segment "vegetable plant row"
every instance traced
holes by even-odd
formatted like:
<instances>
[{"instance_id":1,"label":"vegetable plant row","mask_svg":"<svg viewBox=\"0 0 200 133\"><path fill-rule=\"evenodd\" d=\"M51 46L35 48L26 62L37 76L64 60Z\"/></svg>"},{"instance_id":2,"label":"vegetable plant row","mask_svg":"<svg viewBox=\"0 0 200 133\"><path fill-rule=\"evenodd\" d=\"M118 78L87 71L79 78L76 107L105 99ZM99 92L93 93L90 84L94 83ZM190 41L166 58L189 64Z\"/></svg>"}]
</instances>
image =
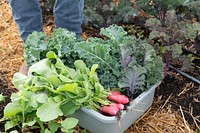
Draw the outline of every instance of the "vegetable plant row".
<instances>
[{"instance_id":1,"label":"vegetable plant row","mask_svg":"<svg viewBox=\"0 0 200 133\"><path fill-rule=\"evenodd\" d=\"M89 108L100 112L106 115L116 115L119 111L123 110L125 106L137 96L151 86L163 79L164 75L164 66L162 62L162 58L158 56L152 46L146 42L136 38L135 36L129 36L121 26L112 25L107 28L101 29L100 33L103 38L90 38L86 40L76 39L76 34L64 29L56 29L49 38L43 32L34 32L28 37L24 46L25 51L24 55L29 67L28 76L18 73L14 74L13 81L14 86L18 89L18 93L13 93L11 97L11 102L4 108L4 118L1 120L7 120L5 126L5 130L8 130L15 126L19 127L23 130L33 130L33 128L39 128L43 133L54 132L60 130L63 132L72 132L78 120L74 118L66 118L71 114L72 114L81 107Z\"/></svg>"}]
</instances>

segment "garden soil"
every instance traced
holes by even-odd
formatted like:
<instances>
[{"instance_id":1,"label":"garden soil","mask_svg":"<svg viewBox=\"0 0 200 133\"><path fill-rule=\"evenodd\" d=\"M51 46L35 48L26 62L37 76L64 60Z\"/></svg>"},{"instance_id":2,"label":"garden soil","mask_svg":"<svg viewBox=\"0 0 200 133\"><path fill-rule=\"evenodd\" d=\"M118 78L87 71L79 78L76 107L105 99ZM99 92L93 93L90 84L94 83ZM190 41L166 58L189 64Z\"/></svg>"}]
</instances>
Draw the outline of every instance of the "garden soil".
<instances>
[{"instance_id":1,"label":"garden soil","mask_svg":"<svg viewBox=\"0 0 200 133\"><path fill-rule=\"evenodd\" d=\"M156 90L154 101L152 106L140 119L133 123L131 127L124 132L127 133L164 133L187 133L200 132L200 87L196 84L171 70L169 70L168 74L165 78L161 84ZM13 74L18 71L24 59L23 56L23 52L22 41L19 35L15 22L13 21L9 5L5 0L1 0L0 3L0 94L6 95L6 100L4 103L0 103L0 119L3 115L3 110L5 106L10 100L10 96L12 92L17 92L11 82ZM52 15L44 17L44 32L50 35L54 28ZM98 30L90 27L83 27L83 31L82 38L87 38L98 34ZM81 127L77 126L74 131L75 133L79 133L83 130ZM0 123L0 131L3 131L3 124L5 123Z\"/></svg>"}]
</instances>

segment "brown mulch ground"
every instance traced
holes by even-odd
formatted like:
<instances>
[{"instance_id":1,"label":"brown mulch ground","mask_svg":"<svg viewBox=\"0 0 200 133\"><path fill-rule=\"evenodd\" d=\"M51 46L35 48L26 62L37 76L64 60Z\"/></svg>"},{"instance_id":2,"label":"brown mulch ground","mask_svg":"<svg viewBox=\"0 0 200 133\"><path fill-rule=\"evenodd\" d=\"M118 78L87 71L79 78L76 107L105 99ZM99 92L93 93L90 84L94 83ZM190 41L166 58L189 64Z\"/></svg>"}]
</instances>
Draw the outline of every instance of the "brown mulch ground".
<instances>
[{"instance_id":1,"label":"brown mulch ground","mask_svg":"<svg viewBox=\"0 0 200 133\"><path fill-rule=\"evenodd\" d=\"M196 85L195 87L194 83L186 81L183 77L175 73L171 72L169 77L176 77L174 78L166 78L163 82L161 86L157 90L154 102L151 108L137 121L124 133L164 133L162 132L169 133L191 133L199 131L199 119L200 113L193 110L192 108L197 109L190 105L189 104L190 108L180 104L179 99L180 100L178 96L186 94L192 86L197 90L196 97L190 96L196 99L196 105L200 104L199 100L200 100L199 94L200 92L200 88ZM19 36L17 28L15 23L12 18L10 9L9 5L4 1L6 0L1 0L0 5L0 92L7 96L7 102L9 101L9 97L11 92L15 91L13 86L11 82L13 74L18 71L24 59L23 56L22 40ZM53 29L53 23L50 15L49 17L51 21L45 22L44 29L44 33L50 34ZM168 79L171 83L176 80L184 81L181 87L183 88L178 91L177 89L171 90L169 89L180 86L172 86L175 84L167 84ZM87 31L83 31L83 37L86 38L91 34ZM0 117L2 117L3 110L4 104L0 104ZM185 114L187 110L188 114L193 116L192 119L188 120ZM79 132L82 130L79 128L75 132ZM174 108L174 106L175 103L177 108ZM194 111L196 116L193 115ZM177 94L173 93L177 91ZM194 107L199 107L198 105Z\"/></svg>"}]
</instances>

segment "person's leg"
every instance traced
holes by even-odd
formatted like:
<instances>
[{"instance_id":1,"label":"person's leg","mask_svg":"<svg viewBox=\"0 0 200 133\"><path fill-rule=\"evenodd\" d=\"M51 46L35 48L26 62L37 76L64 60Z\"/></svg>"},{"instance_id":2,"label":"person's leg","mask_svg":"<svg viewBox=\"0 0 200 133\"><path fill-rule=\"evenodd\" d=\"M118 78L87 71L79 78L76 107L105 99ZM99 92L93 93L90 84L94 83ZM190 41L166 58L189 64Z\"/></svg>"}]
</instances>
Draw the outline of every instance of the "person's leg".
<instances>
[{"instance_id":1,"label":"person's leg","mask_svg":"<svg viewBox=\"0 0 200 133\"><path fill-rule=\"evenodd\" d=\"M84 0L57 0L55 1L54 10L54 19L56 28L67 28L68 30L76 33L77 37L81 37L80 36L82 32L81 23L82 25L82 17L84 5Z\"/></svg>"},{"instance_id":2,"label":"person's leg","mask_svg":"<svg viewBox=\"0 0 200 133\"><path fill-rule=\"evenodd\" d=\"M42 31L43 29L42 16L42 12L39 4L39 0L7 0L9 3L11 7L13 19L14 19L16 23L21 37L24 43L29 34L30 34L34 31ZM27 75L28 70L28 66L27 66L26 62L24 62L21 67L19 71L20 72L26 75Z\"/></svg>"},{"instance_id":3,"label":"person's leg","mask_svg":"<svg viewBox=\"0 0 200 133\"><path fill-rule=\"evenodd\" d=\"M29 34L30 34L34 31L41 31L43 30L42 17L42 12L40 7L39 0L7 0L9 3L11 7L13 18L16 21L19 32L21 37L24 42L25 40Z\"/></svg>"}]
</instances>

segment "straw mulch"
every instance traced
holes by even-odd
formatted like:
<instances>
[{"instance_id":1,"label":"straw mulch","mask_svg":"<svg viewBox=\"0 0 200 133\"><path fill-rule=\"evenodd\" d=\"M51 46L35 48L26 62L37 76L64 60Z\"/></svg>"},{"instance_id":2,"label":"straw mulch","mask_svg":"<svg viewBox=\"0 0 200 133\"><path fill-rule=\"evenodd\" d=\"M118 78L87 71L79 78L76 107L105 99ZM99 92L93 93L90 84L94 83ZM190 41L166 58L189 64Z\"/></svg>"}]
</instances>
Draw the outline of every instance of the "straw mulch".
<instances>
[{"instance_id":1,"label":"straw mulch","mask_svg":"<svg viewBox=\"0 0 200 133\"><path fill-rule=\"evenodd\" d=\"M2 76L5 76L10 81L12 77L11 75L15 72L19 70L20 64L21 64L23 60L23 56L22 41L20 37L19 36L18 31L15 24L12 19L11 12L9 6L3 1L0 2L0 71L3 71L5 75Z\"/></svg>"},{"instance_id":2,"label":"straw mulch","mask_svg":"<svg viewBox=\"0 0 200 133\"><path fill-rule=\"evenodd\" d=\"M180 116L178 112L176 112L169 106L165 107L165 106L168 101L165 102L162 106L158 106L160 101L160 98L156 98L156 100L154 100L154 102L151 108L138 120L124 133L192 133L194 132L190 127L186 121L184 120L184 116Z\"/></svg>"},{"instance_id":3,"label":"straw mulch","mask_svg":"<svg viewBox=\"0 0 200 133\"><path fill-rule=\"evenodd\" d=\"M8 4L5 0L1 0L0 5L0 69L2 76L6 79L8 84L12 87L11 81L12 77L13 74L18 71L24 59L23 56L22 40L19 36L17 28L15 22L13 21L9 5ZM154 101L153 106L134 124L124 133L164 133L162 132L169 133L188 133L193 132L190 128L186 121L184 120L184 116L177 112L174 112L172 108L164 103L161 107L160 104L160 100L157 96ZM44 32L48 34L53 30L52 25L46 24L44 26ZM77 128L77 133L82 130L79 129L81 128ZM180 109L181 111L181 106Z\"/></svg>"}]
</instances>

